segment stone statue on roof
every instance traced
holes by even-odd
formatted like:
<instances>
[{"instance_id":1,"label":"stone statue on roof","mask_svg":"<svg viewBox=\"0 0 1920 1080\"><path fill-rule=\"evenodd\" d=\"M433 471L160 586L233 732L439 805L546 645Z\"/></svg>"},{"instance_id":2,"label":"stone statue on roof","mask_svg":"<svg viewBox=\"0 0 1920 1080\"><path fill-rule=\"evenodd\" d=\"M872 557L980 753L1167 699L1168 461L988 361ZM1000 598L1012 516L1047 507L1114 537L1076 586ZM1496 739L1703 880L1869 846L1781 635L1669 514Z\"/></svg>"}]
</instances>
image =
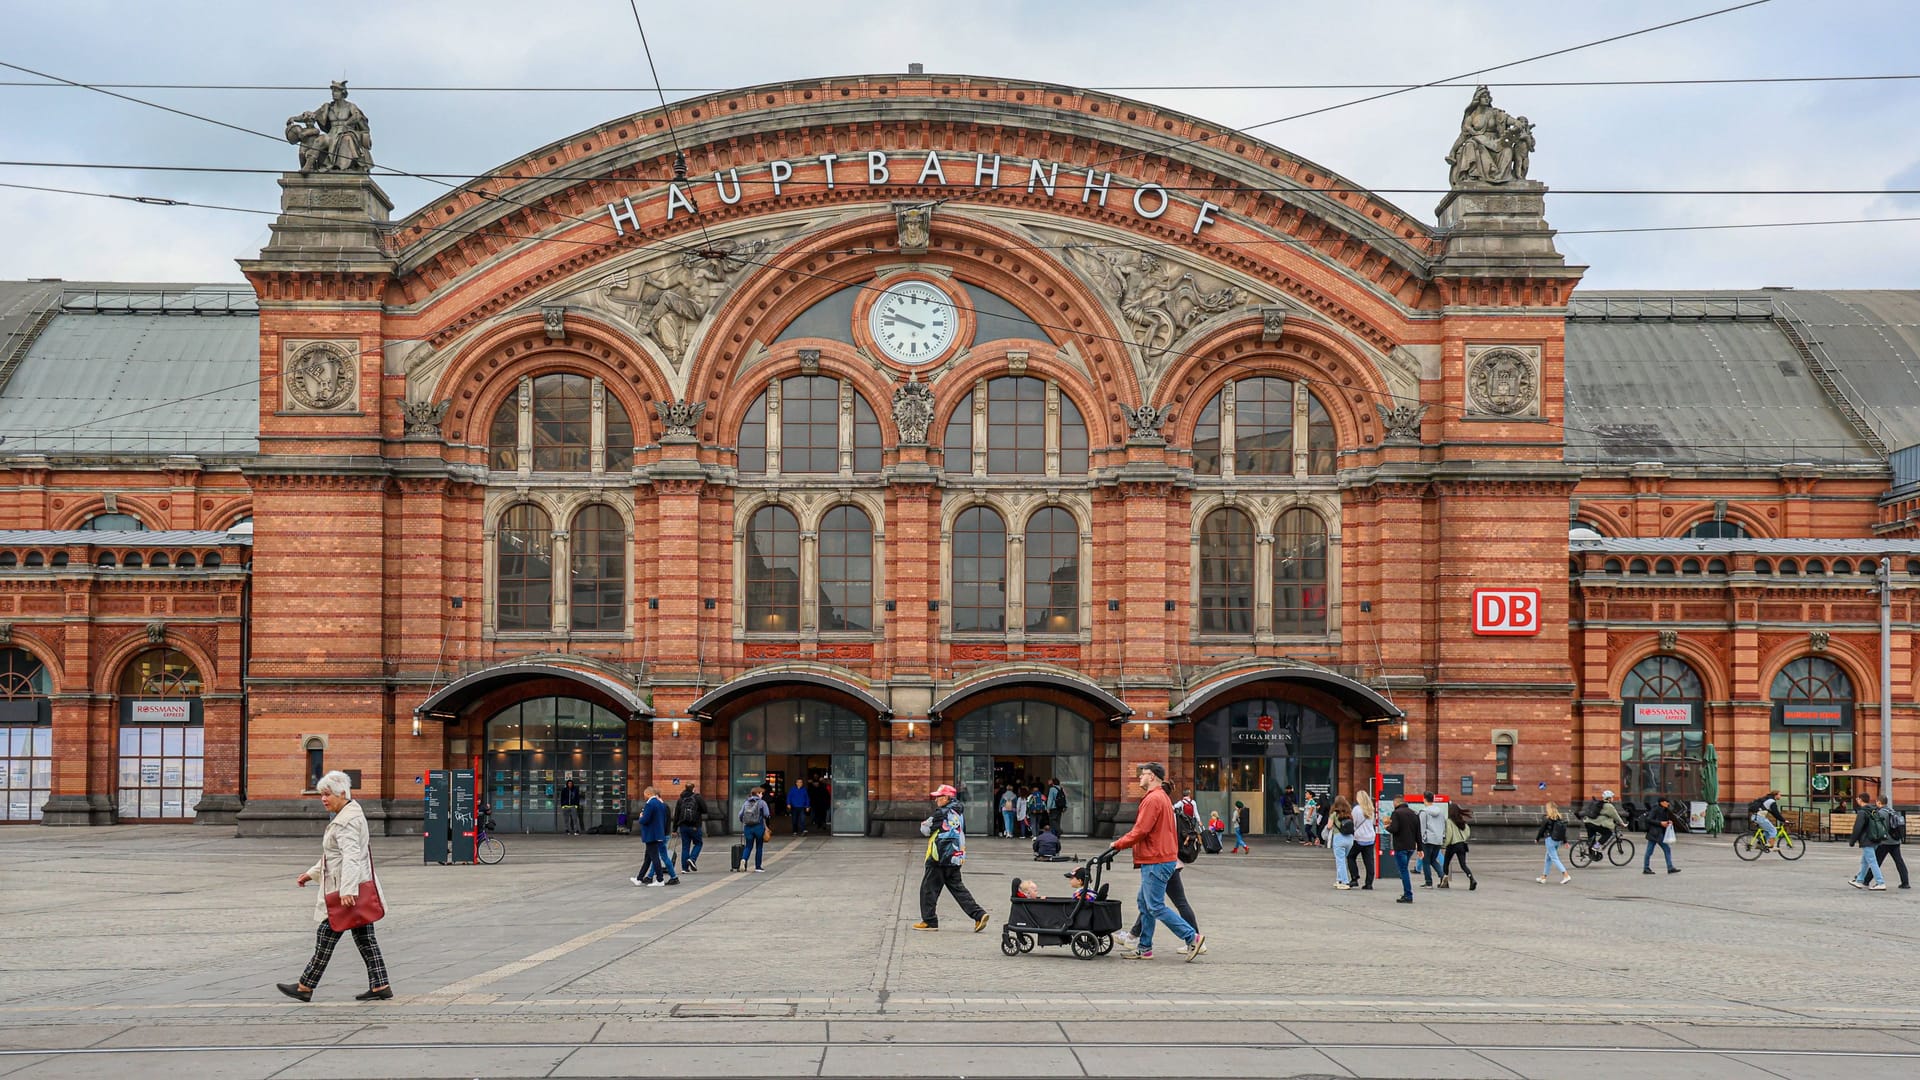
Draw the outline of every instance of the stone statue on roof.
<instances>
[{"instance_id":1,"label":"stone statue on roof","mask_svg":"<svg viewBox=\"0 0 1920 1080\"><path fill-rule=\"evenodd\" d=\"M1515 117L1493 105L1488 87L1478 86L1463 114L1460 132L1446 158L1450 167L1449 181L1452 188L1502 184L1526 179L1535 142L1532 125L1525 116Z\"/></svg>"},{"instance_id":2,"label":"stone statue on roof","mask_svg":"<svg viewBox=\"0 0 1920 1080\"><path fill-rule=\"evenodd\" d=\"M348 94L344 80L331 83L331 100L317 109L289 117L285 131L286 141L299 147L299 168L301 172L366 172L372 168L370 127L367 118L359 107L347 100Z\"/></svg>"}]
</instances>

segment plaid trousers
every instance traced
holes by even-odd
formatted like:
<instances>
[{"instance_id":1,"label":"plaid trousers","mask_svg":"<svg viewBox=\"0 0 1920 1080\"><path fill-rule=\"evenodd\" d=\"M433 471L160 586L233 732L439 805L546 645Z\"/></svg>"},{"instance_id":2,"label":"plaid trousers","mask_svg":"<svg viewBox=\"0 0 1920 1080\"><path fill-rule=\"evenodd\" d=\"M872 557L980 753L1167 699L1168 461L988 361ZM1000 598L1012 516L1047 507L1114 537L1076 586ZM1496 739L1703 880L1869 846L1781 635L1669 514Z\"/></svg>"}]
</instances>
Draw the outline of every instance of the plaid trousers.
<instances>
[{"instance_id":1,"label":"plaid trousers","mask_svg":"<svg viewBox=\"0 0 1920 1080\"><path fill-rule=\"evenodd\" d=\"M301 978L301 984L311 989L317 986L329 963L335 948L346 932L333 930L328 922L322 921L318 925L315 951ZM354 928L351 932L368 971L370 990L389 985L389 979L381 952L375 937L374 926L370 924Z\"/></svg>"}]
</instances>

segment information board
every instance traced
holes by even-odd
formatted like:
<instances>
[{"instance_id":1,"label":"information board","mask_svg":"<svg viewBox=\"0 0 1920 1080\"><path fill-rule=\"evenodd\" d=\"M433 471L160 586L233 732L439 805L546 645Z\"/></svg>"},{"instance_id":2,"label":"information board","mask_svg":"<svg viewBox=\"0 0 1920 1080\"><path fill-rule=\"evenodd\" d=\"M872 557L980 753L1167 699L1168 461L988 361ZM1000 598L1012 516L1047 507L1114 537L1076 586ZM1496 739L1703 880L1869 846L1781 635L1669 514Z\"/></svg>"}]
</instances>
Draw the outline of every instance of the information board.
<instances>
[{"instance_id":1,"label":"information board","mask_svg":"<svg viewBox=\"0 0 1920 1080\"><path fill-rule=\"evenodd\" d=\"M427 775L425 790L424 863L446 864L450 857L449 822L448 816L449 778L446 770L430 770Z\"/></svg>"},{"instance_id":2,"label":"information board","mask_svg":"<svg viewBox=\"0 0 1920 1080\"><path fill-rule=\"evenodd\" d=\"M477 825L475 775L473 769L455 769L450 771L451 776L448 813L450 833L451 861L455 863L473 863L475 859Z\"/></svg>"}]
</instances>

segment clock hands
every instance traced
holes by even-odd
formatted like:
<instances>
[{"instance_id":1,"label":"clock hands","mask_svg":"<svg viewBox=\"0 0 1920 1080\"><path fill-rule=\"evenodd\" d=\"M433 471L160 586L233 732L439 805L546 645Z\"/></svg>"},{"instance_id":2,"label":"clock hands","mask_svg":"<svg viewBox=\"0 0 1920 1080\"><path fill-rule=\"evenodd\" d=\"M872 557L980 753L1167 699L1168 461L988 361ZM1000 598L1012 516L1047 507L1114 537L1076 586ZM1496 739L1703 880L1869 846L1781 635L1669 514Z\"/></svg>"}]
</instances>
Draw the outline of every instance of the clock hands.
<instances>
[{"instance_id":1,"label":"clock hands","mask_svg":"<svg viewBox=\"0 0 1920 1080\"><path fill-rule=\"evenodd\" d=\"M887 315L888 321L901 322L920 330L924 330L926 325L906 318L896 312L889 312Z\"/></svg>"}]
</instances>

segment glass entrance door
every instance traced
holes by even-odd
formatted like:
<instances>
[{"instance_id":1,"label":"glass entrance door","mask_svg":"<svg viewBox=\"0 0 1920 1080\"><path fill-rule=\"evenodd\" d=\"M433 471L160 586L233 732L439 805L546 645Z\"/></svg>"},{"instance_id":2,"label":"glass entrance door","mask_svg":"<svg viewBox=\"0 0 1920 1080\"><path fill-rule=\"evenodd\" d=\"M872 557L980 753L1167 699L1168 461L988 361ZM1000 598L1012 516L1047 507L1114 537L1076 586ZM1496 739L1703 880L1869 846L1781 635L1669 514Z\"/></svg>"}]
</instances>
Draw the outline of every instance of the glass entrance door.
<instances>
[{"instance_id":1,"label":"glass entrance door","mask_svg":"<svg viewBox=\"0 0 1920 1080\"><path fill-rule=\"evenodd\" d=\"M997 813L996 763L1019 761L1030 786L1045 790L1057 777L1066 800L1066 810L1057 830L1063 835L1087 835L1092 822L1092 734L1090 721L1056 705L1034 701L1008 701L980 708L962 716L955 726L956 784L965 795L969 830L984 836L991 834L987 815Z\"/></svg>"},{"instance_id":2,"label":"glass entrance door","mask_svg":"<svg viewBox=\"0 0 1920 1080\"><path fill-rule=\"evenodd\" d=\"M575 698L541 697L508 706L487 721L481 798L492 805L498 832L560 832L563 826L558 798L567 779L572 778L581 786L583 826L590 832L616 821L626 788L626 724L612 712L594 703Z\"/></svg>"},{"instance_id":3,"label":"glass entrance door","mask_svg":"<svg viewBox=\"0 0 1920 1080\"><path fill-rule=\"evenodd\" d=\"M812 773L824 775L831 785L829 808L832 832L842 835L865 835L867 824L867 722L855 713L831 703L810 699L798 699L752 708L734 719L729 728L730 822L734 820L752 787L767 786L768 776L776 774L780 785L766 796L776 823L787 820L786 784L808 780Z\"/></svg>"}]
</instances>

